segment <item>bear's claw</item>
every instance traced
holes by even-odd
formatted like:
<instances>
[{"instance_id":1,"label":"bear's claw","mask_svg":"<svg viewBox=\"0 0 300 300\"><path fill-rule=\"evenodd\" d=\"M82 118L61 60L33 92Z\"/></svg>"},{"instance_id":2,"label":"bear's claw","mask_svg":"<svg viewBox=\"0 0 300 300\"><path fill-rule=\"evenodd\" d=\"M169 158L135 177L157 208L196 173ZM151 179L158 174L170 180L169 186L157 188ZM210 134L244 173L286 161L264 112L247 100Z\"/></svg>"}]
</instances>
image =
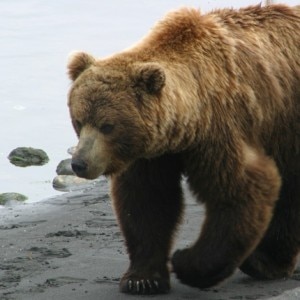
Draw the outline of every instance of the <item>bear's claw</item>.
<instances>
[{"instance_id":1,"label":"bear's claw","mask_svg":"<svg viewBox=\"0 0 300 300\"><path fill-rule=\"evenodd\" d=\"M157 279L132 279L129 278L121 280L120 287L120 291L124 293L135 294L146 295L157 294L161 294L168 293L170 289L170 285L168 281Z\"/></svg>"}]
</instances>

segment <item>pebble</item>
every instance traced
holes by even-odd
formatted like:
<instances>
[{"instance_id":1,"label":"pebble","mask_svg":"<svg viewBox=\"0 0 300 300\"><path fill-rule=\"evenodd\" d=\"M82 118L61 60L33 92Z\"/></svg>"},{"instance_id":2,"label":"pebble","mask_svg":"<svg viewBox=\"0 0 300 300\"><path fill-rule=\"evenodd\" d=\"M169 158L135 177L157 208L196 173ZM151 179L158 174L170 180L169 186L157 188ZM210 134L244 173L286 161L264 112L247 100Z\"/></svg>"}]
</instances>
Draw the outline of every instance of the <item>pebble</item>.
<instances>
[{"instance_id":1,"label":"pebble","mask_svg":"<svg viewBox=\"0 0 300 300\"><path fill-rule=\"evenodd\" d=\"M76 146L75 146L68 148L67 151L68 154L73 155L74 154L76 150Z\"/></svg>"},{"instance_id":2,"label":"pebble","mask_svg":"<svg viewBox=\"0 0 300 300\"><path fill-rule=\"evenodd\" d=\"M57 175L53 180L52 184L54 189L66 192L75 190L76 188L91 184L93 181L86 179L71 175Z\"/></svg>"},{"instance_id":3,"label":"pebble","mask_svg":"<svg viewBox=\"0 0 300 300\"><path fill-rule=\"evenodd\" d=\"M72 159L63 159L58 165L56 169L57 176L58 175L75 175L75 174L72 169L71 164Z\"/></svg>"}]
</instances>

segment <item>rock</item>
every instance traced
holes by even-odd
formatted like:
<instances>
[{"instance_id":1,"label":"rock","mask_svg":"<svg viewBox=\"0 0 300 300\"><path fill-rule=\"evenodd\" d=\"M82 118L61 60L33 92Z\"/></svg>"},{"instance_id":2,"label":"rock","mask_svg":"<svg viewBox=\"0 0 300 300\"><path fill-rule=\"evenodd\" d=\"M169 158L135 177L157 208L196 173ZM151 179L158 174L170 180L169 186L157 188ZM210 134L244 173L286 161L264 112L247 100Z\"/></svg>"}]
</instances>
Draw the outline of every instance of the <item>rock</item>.
<instances>
[{"instance_id":1,"label":"rock","mask_svg":"<svg viewBox=\"0 0 300 300\"><path fill-rule=\"evenodd\" d=\"M40 166L46 164L49 160L49 158L45 152L46 151L44 151L40 149L36 149L29 147L20 147L15 149L9 154L8 158L12 164L22 167L33 166L31 165Z\"/></svg>"},{"instance_id":2,"label":"rock","mask_svg":"<svg viewBox=\"0 0 300 300\"><path fill-rule=\"evenodd\" d=\"M76 146L74 146L69 148L68 147L67 152L68 154L73 155L76 149Z\"/></svg>"},{"instance_id":3,"label":"rock","mask_svg":"<svg viewBox=\"0 0 300 300\"><path fill-rule=\"evenodd\" d=\"M72 169L71 164L71 159L64 159L66 160L62 160L58 165L56 169L56 173L59 175L75 175L75 174Z\"/></svg>"},{"instance_id":4,"label":"rock","mask_svg":"<svg viewBox=\"0 0 300 300\"><path fill-rule=\"evenodd\" d=\"M10 202L19 201L17 202L22 202L28 199L25 195L17 193L1 193L0 196L0 205L4 205Z\"/></svg>"},{"instance_id":5,"label":"rock","mask_svg":"<svg viewBox=\"0 0 300 300\"><path fill-rule=\"evenodd\" d=\"M76 177L78 176L66 175L57 175L53 180L52 184L54 189L61 191L68 192L66 191L71 191L75 190L80 187L91 184L93 181L82 178Z\"/></svg>"}]
</instances>

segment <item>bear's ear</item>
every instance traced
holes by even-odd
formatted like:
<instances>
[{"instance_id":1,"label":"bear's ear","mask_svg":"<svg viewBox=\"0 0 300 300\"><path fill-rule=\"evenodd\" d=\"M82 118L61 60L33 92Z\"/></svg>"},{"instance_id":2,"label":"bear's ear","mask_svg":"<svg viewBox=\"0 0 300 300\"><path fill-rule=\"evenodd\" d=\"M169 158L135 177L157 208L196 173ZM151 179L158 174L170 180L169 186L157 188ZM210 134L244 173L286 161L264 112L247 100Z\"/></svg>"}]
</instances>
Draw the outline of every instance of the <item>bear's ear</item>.
<instances>
[{"instance_id":1,"label":"bear's ear","mask_svg":"<svg viewBox=\"0 0 300 300\"><path fill-rule=\"evenodd\" d=\"M70 79L74 81L81 73L93 64L95 63L95 58L92 56L86 53L82 52L74 52L69 55L67 67L68 69L68 74L70 78Z\"/></svg>"},{"instance_id":2,"label":"bear's ear","mask_svg":"<svg viewBox=\"0 0 300 300\"><path fill-rule=\"evenodd\" d=\"M157 63L143 63L137 67L137 71L136 78L137 84L141 87L147 92L151 94L156 94L160 92L163 87L164 87L166 78L165 73L162 67Z\"/></svg>"}]
</instances>

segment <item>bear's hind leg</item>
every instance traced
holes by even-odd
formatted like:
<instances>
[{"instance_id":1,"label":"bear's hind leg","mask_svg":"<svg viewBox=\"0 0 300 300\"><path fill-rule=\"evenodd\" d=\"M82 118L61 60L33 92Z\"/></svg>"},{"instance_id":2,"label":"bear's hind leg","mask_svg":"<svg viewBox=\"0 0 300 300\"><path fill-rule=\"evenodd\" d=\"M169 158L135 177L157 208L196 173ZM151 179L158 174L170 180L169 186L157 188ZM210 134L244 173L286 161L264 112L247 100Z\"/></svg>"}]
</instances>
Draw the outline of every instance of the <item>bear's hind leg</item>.
<instances>
[{"instance_id":1,"label":"bear's hind leg","mask_svg":"<svg viewBox=\"0 0 300 300\"><path fill-rule=\"evenodd\" d=\"M112 196L115 209L121 229L125 237L126 244L130 260L130 267L121 280L120 285L121 292L136 294L151 294L168 293L170 286L169 271L167 267L173 234L180 219L182 208L182 192L180 183L181 175L181 162L174 156L165 156L149 160L139 160L124 173L118 176L112 177Z\"/></svg>"},{"instance_id":2,"label":"bear's hind leg","mask_svg":"<svg viewBox=\"0 0 300 300\"><path fill-rule=\"evenodd\" d=\"M275 205L279 195L279 191L281 182L277 167L273 161L263 155L256 154L255 158L246 167L241 175L234 176L234 173L228 173L222 177L223 183L219 180L219 186L215 185L211 188L202 188L201 195L206 206L206 218L199 238L194 245L189 248L181 250L177 250L172 257L172 262L174 271L179 279L184 283L195 287L204 288L215 285L227 278L236 270L257 246L263 237L270 223ZM197 190L197 182L199 187L204 180L196 180L192 179L190 183L193 190ZM217 175L215 178L210 178L211 184L218 181ZM223 170L226 172L227 168Z\"/></svg>"},{"instance_id":3,"label":"bear's hind leg","mask_svg":"<svg viewBox=\"0 0 300 300\"><path fill-rule=\"evenodd\" d=\"M283 182L279 201L278 201L272 221L264 238L258 246L256 250L250 255L240 268L245 273L253 277L260 279L274 279L287 277L292 275L297 262L297 258L300 248L300 176L291 176Z\"/></svg>"}]
</instances>

